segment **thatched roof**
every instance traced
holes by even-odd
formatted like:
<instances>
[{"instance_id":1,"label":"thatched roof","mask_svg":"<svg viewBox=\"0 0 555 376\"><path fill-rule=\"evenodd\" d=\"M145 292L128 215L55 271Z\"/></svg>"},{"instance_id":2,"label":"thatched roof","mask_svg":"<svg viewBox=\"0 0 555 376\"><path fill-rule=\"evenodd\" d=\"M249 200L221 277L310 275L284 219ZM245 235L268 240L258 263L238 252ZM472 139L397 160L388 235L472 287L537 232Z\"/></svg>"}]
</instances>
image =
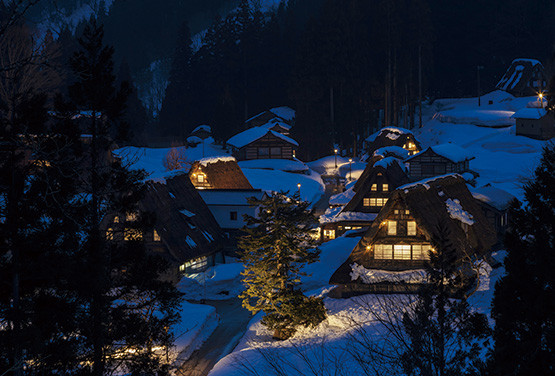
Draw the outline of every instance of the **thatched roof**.
<instances>
[{"instance_id":1,"label":"thatched roof","mask_svg":"<svg viewBox=\"0 0 555 376\"><path fill-rule=\"evenodd\" d=\"M254 189L243 173L234 157L229 156L227 157L219 157L205 158L198 161L194 162L189 172L189 178L195 187L201 187L205 189ZM196 178L199 173L203 173L205 177L204 183L200 184Z\"/></svg>"},{"instance_id":2,"label":"thatched roof","mask_svg":"<svg viewBox=\"0 0 555 376\"><path fill-rule=\"evenodd\" d=\"M355 195L343 209L342 212L354 211L360 204L367 193L370 192L372 183L378 173L382 173L388 182L390 189L392 190L401 185L408 183L409 179L400 163L403 163L393 157L387 157L374 162L375 163L368 163L357 183L353 189L356 193Z\"/></svg>"},{"instance_id":3,"label":"thatched roof","mask_svg":"<svg viewBox=\"0 0 555 376\"><path fill-rule=\"evenodd\" d=\"M224 239L222 231L209 209L191 183L187 175L183 174L167 179L165 183L153 181L148 181L146 194L140 204L144 211L153 212L156 216L155 228L168 252L168 258L172 261L180 264L196 258L213 254L222 249Z\"/></svg>"},{"instance_id":4,"label":"thatched roof","mask_svg":"<svg viewBox=\"0 0 555 376\"><path fill-rule=\"evenodd\" d=\"M498 83L496 89L505 91L515 96L531 96L536 95L541 88L546 88L546 78L543 66L539 60L520 58L514 60L506 72ZM537 87L532 87L530 83L534 81L537 81Z\"/></svg>"},{"instance_id":5,"label":"thatched roof","mask_svg":"<svg viewBox=\"0 0 555 376\"><path fill-rule=\"evenodd\" d=\"M395 271L422 268L424 263L420 262L395 260L374 260L365 248L369 245L373 245L376 240L381 224L393 215L394 208L399 205L409 210L418 227L424 234L428 241L440 235L440 224L445 228L453 244L461 255L487 252L496 242L496 234L478 204L469 191L463 178L457 174L452 174L424 180L402 186L393 192L387 203L382 209L373 223L345 262L331 277L330 284L348 284L353 283L350 276L351 265L355 263L369 269L383 269ZM462 228L461 221L473 222L468 227L467 234ZM411 242L407 238L393 240ZM459 207L459 211L453 209L453 204Z\"/></svg>"},{"instance_id":6,"label":"thatched roof","mask_svg":"<svg viewBox=\"0 0 555 376\"><path fill-rule=\"evenodd\" d=\"M402 147L409 142L415 143L418 152L422 149L420 144L411 131L404 128L396 127L385 127L370 136L365 140L368 145L368 152L372 153L376 150L384 147L393 146Z\"/></svg>"}]
</instances>

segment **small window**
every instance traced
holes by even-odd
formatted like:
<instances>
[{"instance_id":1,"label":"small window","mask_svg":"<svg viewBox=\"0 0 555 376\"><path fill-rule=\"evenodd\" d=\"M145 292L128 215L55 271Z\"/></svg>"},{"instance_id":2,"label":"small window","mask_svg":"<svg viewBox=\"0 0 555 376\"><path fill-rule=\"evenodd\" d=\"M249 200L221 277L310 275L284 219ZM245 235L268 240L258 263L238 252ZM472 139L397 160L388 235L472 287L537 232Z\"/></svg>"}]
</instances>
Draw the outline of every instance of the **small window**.
<instances>
[{"instance_id":1,"label":"small window","mask_svg":"<svg viewBox=\"0 0 555 376\"><path fill-rule=\"evenodd\" d=\"M113 241L114 239L114 235L113 230L112 228L108 228L106 232L106 240L109 241Z\"/></svg>"},{"instance_id":2,"label":"small window","mask_svg":"<svg viewBox=\"0 0 555 376\"><path fill-rule=\"evenodd\" d=\"M395 209L397 210L394 210L394 214L399 214L399 210Z\"/></svg>"},{"instance_id":3,"label":"small window","mask_svg":"<svg viewBox=\"0 0 555 376\"><path fill-rule=\"evenodd\" d=\"M407 224L407 236L416 236L416 222L414 221L408 221Z\"/></svg>"},{"instance_id":4,"label":"small window","mask_svg":"<svg viewBox=\"0 0 555 376\"><path fill-rule=\"evenodd\" d=\"M395 245L394 248L394 259L399 260L411 260L411 246L409 245Z\"/></svg>"},{"instance_id":5,"label":"small window","mask_svg":"<svg viewBox=\"0 0 555 376\"><path fill-rule=\"evenodd\" d=\"M124 231L124 240L127 241L135 241L142 240L143 236L142 237L142 232L139 230L138 229L126 228Z\"/></svg>"},{"instance_id":6,"label":"small window","mask_svg":"<svg viewBox=\"0 0 555 376\"><path fill-rule=\"evenodd\" d=\"M383 191L387 192L389 187L388 188L388 184L383 184L382 187L382 191Z\"/></svg>"},{"instance_id":7,"label":"small window","mask_svg":"<svg viewBox=\"0 0 555 376\"><path fill-rule=\"evenodd\" d=\"M377 191L377 184L372 184L371 187L371 191Z\"/></svg>"},{"instance_id":8,"label":"small window","mask_svg":"<svg viewBox=\"0 0 555 376\"><path fill-rule=\"evenodd\" d=\"M269 155L269 148L265 147L266 148L258 148L258 156L261 157L268 157Z\"/></svg>"},{"instance_id":9,"label":"small window","mask_svg":"<svg viewBox=\"0 0 555 376\"><path fill-rule=\"evenodd\" d=\"M280 157L282 153L281 148L282 147L273 147L270 149L270 153L272 157Z\"/></svg>"},{"instance_id":10,"label":"small window","mask_svg":"<svg viewBox=\"0 0 555 376\"><path fill-rule=\"evenodd\" d=\"M429 253L431 249L431 245L412 245L412 259L415 260L429 260Z\"/></svg>"},{"instance_id":11,"label":"small window","mask_svg":"<svg viewBox=\"0 0 555 376\"><path fill-rule=\"evenodd\" d=\"M405 210L405 215L410 215L410 211L409 210Z\"/></svg>"},{"instance_id":12,"label":"small window","mask_svg":"<svg viewBox=\"0 0 555 376\"><path fill-rule=\"evenodd\" d=\"M155 229L153 232L153 240L156 242L160 242L161 240L161 239L157 231Z\"/></svg>"},{"instance_id":13,"label":"small window","mask_svg":"<svg viewBox=\"0 0 555 376\"><path fill-rule=\"evenodd\" d=\"M237 212L238 211L231 211L230 214L230 220L235 221L236 221L238 217Z\"/></svg>"},{"instance_id":14,"label":"small window","mask_svg":"<svg viewBox=\"0 0 555 376\"><path fill-rule=\"evenodd\" d=\"M371 205L371 200L372 200L374 199L367 198L363 198L363 206L365 207L374 206L376 205ZM374 200L375 202L375 199Z\"/></svg>"},{"instance_id":15,"label":"small window","mask_svg":"<svg viewBox=\"0 0 555 376\"><path fill-rule=\"evenodd\" d=\"M131 222L136 221L138 217L137 214L137 213L132 212L134 213L127 213L126 216L126 221Z\"/></svg>"},{"instance_id":16,"label":"small window","mask_svg":"<svg viewBox=\"0 0 555 376\"><path fill-rule=\"evenodd\" d=\"M119 216L115 216L113 222L115 223L119 223Z\"/></svg>"},{"instance_id":17,"label":"small window","mask_svg":"<svg viewBox=\"0 0 555 376\"><path fill-rule=\"evenodd\" d=\"M390 235L396 235L397 233L397 222L395 221L387 221L387 234Z\"/></svg>"},{"instance_id":18,"label":"small window","mask_svg":"<svg viewBox=\"0 0 555 376\"><path fill-rule=\"evenodd\" d=\"M197 177L197 182L200 183L204 183L205 179L205 178L204 174L198 174Z\"/></svg>"}]
</instances>

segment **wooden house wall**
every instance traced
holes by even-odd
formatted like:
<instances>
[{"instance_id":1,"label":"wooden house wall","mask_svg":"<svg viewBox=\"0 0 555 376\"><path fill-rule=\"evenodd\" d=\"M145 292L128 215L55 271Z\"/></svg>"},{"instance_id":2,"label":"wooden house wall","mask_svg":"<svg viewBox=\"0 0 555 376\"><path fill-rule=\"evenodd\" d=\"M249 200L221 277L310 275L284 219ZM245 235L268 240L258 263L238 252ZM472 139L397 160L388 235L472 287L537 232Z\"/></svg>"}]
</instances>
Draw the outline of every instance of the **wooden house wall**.
<instances>
[{"instance_id":1,"label":"wooden house wall","mask_svg":"<svg viewBox=\"0 0 555 376\"><path fill-rule=\"evenodd\" d=\"M431 151L427 151L422 154L412 159L408 162L409 166L409 177L413 180L418 180L429 177L453 173L462 173L468 171L469 167L469 160L457 163L452 162L446 158L436 154Z\"/></svg>"},{"instance_id":2,"label":"wooden house wall","mask_svg":"<svg viewBox=\"0 0 555 376\"><path fill-rule=\"evenodd\" d=\"M354 211L358 212L371 213L378 213L385 204L381 206L364 206L364 198L383 198L387 199L391 196L391 192L397 187L382 173L378 173L373 175L370 179L370 183L368 186L368 191L364 194L363 199L359 202ZM372 191L371 188L373 184L376 184L377 191ZM383 190L383 185L388 183L388 190L386 191Z\"/></svg>"},{"instance_id":3,"label":"wooden house wall","mask_svg":"<svg viewBox=\"0 0 555 376\"><path fill-rule=\"evenodd\" d=\"M407 236L407 221L415 221L412 213L406 214L406 207L400 203L397 203L389 216L381 223L377 234L371 244L367 244L365 251L370 265L363 265L368 268L372 268L396 271L397 270L406 270L423 268L426 262L425 260L409 260L389 259L385 260L379 259L375 259L374 248L375 244L400 245L425 245L430 246L431 244L424 232L416 225L416 235L412 236ZM388 235L388 221L396 221L397 230L395 235ZM395 210L398 210L398 214L395 214Z\"/></svg>"},{"instance_id":4,"label":"wooden house wall","mask_svg":"<svg viewBox=\"0 0 555 376\"><path fill-rule=\"evenodd\" d=\"M516 118L516 134L533 138L547 140L555 137L555 120L552 116L548 115L538 119L526 119Z\"/></svg>"},{"instance_id":5,"label":"wooden house wall","mask_svg":"<svg viewBox=\"0 0 555 376\"><path fill-rule=\"evenodd\" d=\"M263 137L237 150L234 154L237 160L271 159L294 159L294 148L295 146L281 139L270 134L268 134ZM279 148L279 153L272 154L272 148ZM262 149L267 149L269 154L261 153Z\"/></svg>"}]
</instances>

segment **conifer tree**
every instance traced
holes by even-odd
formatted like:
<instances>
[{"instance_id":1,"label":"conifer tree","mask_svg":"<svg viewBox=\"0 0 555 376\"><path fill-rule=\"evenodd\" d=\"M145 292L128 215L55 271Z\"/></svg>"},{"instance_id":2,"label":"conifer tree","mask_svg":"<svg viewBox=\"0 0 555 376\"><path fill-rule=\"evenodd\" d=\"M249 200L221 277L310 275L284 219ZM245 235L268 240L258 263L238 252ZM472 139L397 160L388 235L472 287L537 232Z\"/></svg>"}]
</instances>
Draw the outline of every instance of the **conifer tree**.
<instances>
[{"instance_id":1,"label":"conifer tree","mask_svg":"<svg viewBox=\"0 0 555 376\"><path fill-rule=\"evenodd\" d=\"M320 251L315 247L312 227L315 223L315 218L312 212L308 210L309 202L300 201L298 192L291 198L282 192L259 200L251 199L249 203L260 208L260 217L245 216L247 223L245 230L247 234L240 239L239 246L243 251L242 258L246 268L242 275L246 289L240 296L243 300L243 306L254 313L261 311L265 313L262 323L271 330L274 330L274 338L285 339L293 335L299 326L314 327L325 319L326 312L321 298L306 297L299 287L300 277L307 274L302 271L303 266L318 261Z\"/></svg>"},{"instance_id":2,"label":"conifer tree","mask_svg":"<svg viewBox=\"0 0 555 376\"><path fill-rule=\"evenodd\" d=\"M139 202L145 191L144 171L128 170L119 159L112 156L113 138L124 138L126 128L121 119L129 89L125 83L116 89L113 71L113 49L103 45L103 29L91 18L79 40L79 48L70 61L77 80L69 89L69 107L73 106L78 113L71 118L80 118L90 139L84 146L82 157L75 166L80 176L79 194L75 199L75 212L79 213L78 226L82 235L79 252L78 272L75 276L74 285L85 309L83 315L79 317L79 336L82 340L80 369L98 376L115 372L138 374L166 373L168 367L156 349L169 347L173 341L168 330L177 318L176 308L180 300L180 295L171 283L160 279L167 266L163 258L148 253L145 247L145 234L153 230L147 225L152 222L147 213L139 212ZM115 214L124 224L122 231L110 231Z\"/></svg>"},{"instance_id":3,"label":"conifer tree","mask_svg":"<svg viewBox=\"0 0 555 376\"><path fill-rule=\"evenodd\" d=\"M429 277L428 284L420 291L415 303L403 314L402 327L404 334L403 349L400 359L403 370L408 375L433 375L438 376L479 374L483 366L479 359L479 354L485 347L489 332L486 315L472 312L463 291L465 285L463 273L463 263L450 240L446 229L440 228L439 235L433 242L436 252L430 252L430 261L426 268Z\"/></svg>"},{"instance_id":4,"label":"conifer tree","mask_svg":"<svg viewBox=\"0 0 555 376\"><path fill-rule=\"evenodd\" d=\"M506 274L495 286L492 315L495 320L494 339L495 340L491 370L493 375L546 375L555 373L555 295L554 291L555 277L553 270L555 266L555 145L551 144L544 149L541 161L535 172L534 180L524 185L525 204L514 203L510 211L512 225L505 242L508 254L504 262Z\"/></svg>"}]
</instances>

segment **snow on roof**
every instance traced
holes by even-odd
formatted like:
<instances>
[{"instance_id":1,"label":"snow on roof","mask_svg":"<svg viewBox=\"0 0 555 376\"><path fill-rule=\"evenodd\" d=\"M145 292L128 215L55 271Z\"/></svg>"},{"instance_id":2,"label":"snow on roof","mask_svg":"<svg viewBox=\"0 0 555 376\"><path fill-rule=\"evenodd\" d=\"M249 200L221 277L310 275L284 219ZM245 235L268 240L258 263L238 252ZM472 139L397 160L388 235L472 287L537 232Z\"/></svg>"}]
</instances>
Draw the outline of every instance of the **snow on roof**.
<instances>
[{"instance_id":1,"label":"snow on roof","mask_svg":"<svg viewBox=\"0 0 555 376\"><path fill-rule=\"evenodd\" d=\"M200 164L205 167L209 164L213 164L219 162L234 162L237 160L232 156L215 156L211 157L208 157L198 160L199 164Z\"/></svg>"},{"instance_id":2,"label":"snow on roof","mask_svg":"<svg viewBox=\"0 0 555 376\"><path fill-rule=\"evenodd\" d=\"M401 159L406 159L409 155L409 151L401 147L397 146L386 146L388 147L383 147L378 149L374 151L373 155L376 156L381 156L385 157L389 156L393 156L397 157Z\"/></svg>"},{"instance_id":3,"label":"snow on roof","mask_svg":"<svg viewBox=\"0 0 555 376\"><path fill-rule=\"evenodd\" d=\"M367 284L371 284L385 282L423 283L428 282L428 273L423 269L418 269L407 271L396 271L372 269L367 269L363 266L356 263L352 263L350 275L352 281L355 281L360 278L361 282Z\"/></svg>"},{"instance_id":4,"label":"snow on roof","mask_svg":"<svg viewBox=\"0 0 555 376\"><path fill-rule=\"evenodd\" d=\"M201 125L197 127L190 133L195 133L195 132L203 130L209 132L211 132L211 127L208 125Z\"/></svg>"},{"instance_id":5,"label":"snow on roof","mask_svg":"<svg viewBox=\"0 0 555 376\"><path fill-rule=\"evenodd\" d=\"M279 117L287 121L291 121L295 118L296 114L296 111L286 106L280 106L282 107L277 107L270 109L270 111Z\"/></svg>"},{"instance_id":6,"label":"snow on roof","mask_svg":"<svg viewBox=\"0 0 555 376\"><path fill-rule=\"evenodd\" d=\"M280 159L257 159L255 160L251 160L243 161L239 162L239 166L242 168L265 169L274 170L288 171L293 172L304 172L309 170L309 167L304 163L297 159L292 160Z\"/></svg>"},{"instance_id":7,"label":"snow on roof","mask_svg":"<svg viewBox=\"0 0 555 376\"><path fill-rule=\"evenodd\" d=\"M518 118L525 119L539 119L545 116L547 113L546 109L542 108L524 108L519 110L511 117L516 119Z\"/></svg>"},{"instance_id":8,"label":"snow on roof","mask_svg":"<svg viewBox=\"0 0 555 376\"><path fill-rule=\"evenodd\" d=\"M290 130L291 128L291 126L285 123L280 119L276 118L273 118L265 124L264 124L260 127L263 127L267 129L271 128L277 125L284 128L285 129Z\"/></svg>"},{"instance_id":9,"label":"snow on roof","mask_svg":"<svg viewBox=\"0 0 555 376\"><path fill-rule=\"evenodd\" d=\"M446 158L455 163L462 162L466 160L470 160L475 158L465 149L455 144L451 143L447 143L429 147L429 148L418 153L406 159L408 161L414 158L419 156L423 153L430 149L435 153Z\"/></svg>"},{"instance_id":10,"label":"snow on roof","mask_svg":"<svg viewBox=\"0 0 555 376\"><path fill-rule=\"evenodd\" d=\"M459 220L459 221L468 225L473 225L474 223L473 216L469 213L464 210L458 199L454 199L448 198L445 202L448 212L451 218Z\"/></svg>"},{"instance_id":11,"label":"snow on roof","mask_svg":"<svg viewBox=\"0 0 555 376\"><path fill-rule=\"evenodd\" d=\"M448 177L461 177L462 179L461 175L457 174L444 174L446 175L441 175L424 179L416 182L406 184L401 186L396 189L401 190L406 190L410 189L415 188L421 185L428 189L430 188L428 183L432 182L436 180Z\"/></svg>"},{"instance_id":12,"label":"snow on roof","mask_svg":"<svg viewBox=\"0 0 555 376\"><path fill-rule=\"evenodd\" d=\"M329 200L329 205L333 205L336 206L341 205L345 205L353 198L356 193L352 190L353 185L350 185L352 186L345 191L341 193L331 196Z\"/></svg>"},{"instance_id":13,"label":"snow on roof","mask_svg":"<svg viewBox=\"0 0 555 376\"><path fill-rule=\"evenodd\" d=\"M274 136L279 138L293 145L298 146L299 144L294 140L277 132L267 129L263 127L254 127L233 136L227 142L227 143L237 148L241 148L261 138L270 133Z\"/></svg>"},{"instance_id":14,"label":"snow on roof","mask_svg":"<svg viewBox=\"0 0 555 376\"><path fill-rule=\"evenodd\" d=\"M365 141L368 142L373 142L378 136L383 134L383 133L387 132L389 133L385 136L392 140L396 140L399 137L404 134L412 134L412 131L409 130L404 128L398 127L385 127L376 132L368 137Z\"/></svg>"},{"instance_id":15,"label":"snow on roof","mask_svg":"<svg viewBox=\"0 0 555 376\"><path fill-rule=\"evenodd\" d=\"M404 172L405 168L404 166L398 158L394 157L386 157L374 163L373 167L381 167L385 169L386 169L391 165L396 162Z\"/></svg>"},{"instance_id":16,"label":"snow on roof","mask_svg":"<svg viewBox=\"0 0 555 376\"><path fill-rule=\"evenodd\" d=\"M533 65L531 66L542 65L540 61L536 59L524 58L517 58L512 61L512 63L525 62L531 63Z\"/></svg>"},{"instance_id":17,"label":"snow on roof","mask_svg":"<svg viewBox=\"0 0 555 376\"><path fill-rule=\"evenodd\" d=\"M378 214L379 213L371 213L353 212L349 211L345 212L341 212L342 207L336 207L327 209L324 214L319 217L319 222L322 224L343 221L365 221L370 222L374 221Z\"/></svg>"},{"instance_id":18,"label":"snow on roof","mask_svg":"<svg viewBox=\"0 0 555 376\"><path fill-rule=\"evenodd\" d=\"M501 189L490 186L485 186L477 188L471 187L473 186L468 186L474 198L478 200L488 204L499 210L504 210L508 208L511 202L515 197L511 194Z\"/></svg>"},{"instance_id":19,"label":"snow on roof","mask_svg":"<svg viewBox=\"0 0 555 376\"><path fill-rule=\"evenodd\" d=\"M261 200L264 194L261 189L253 190L216 190L208 189L206 190L199 190L198 192L206 204L210 206L250 206L247 201L248 198L253 197Z\"/></svg>"},{"instance_id":20,"label":"snow on roof","mask_svg":"<svg viewBox=\"0 0 555 376\"><path fill-rule=\"evenodd\" d=\"M203 140L197 136L190 136L185 140L189 143L195 144L196 143L202 143Z\"/></svg>"}]
</instances>

